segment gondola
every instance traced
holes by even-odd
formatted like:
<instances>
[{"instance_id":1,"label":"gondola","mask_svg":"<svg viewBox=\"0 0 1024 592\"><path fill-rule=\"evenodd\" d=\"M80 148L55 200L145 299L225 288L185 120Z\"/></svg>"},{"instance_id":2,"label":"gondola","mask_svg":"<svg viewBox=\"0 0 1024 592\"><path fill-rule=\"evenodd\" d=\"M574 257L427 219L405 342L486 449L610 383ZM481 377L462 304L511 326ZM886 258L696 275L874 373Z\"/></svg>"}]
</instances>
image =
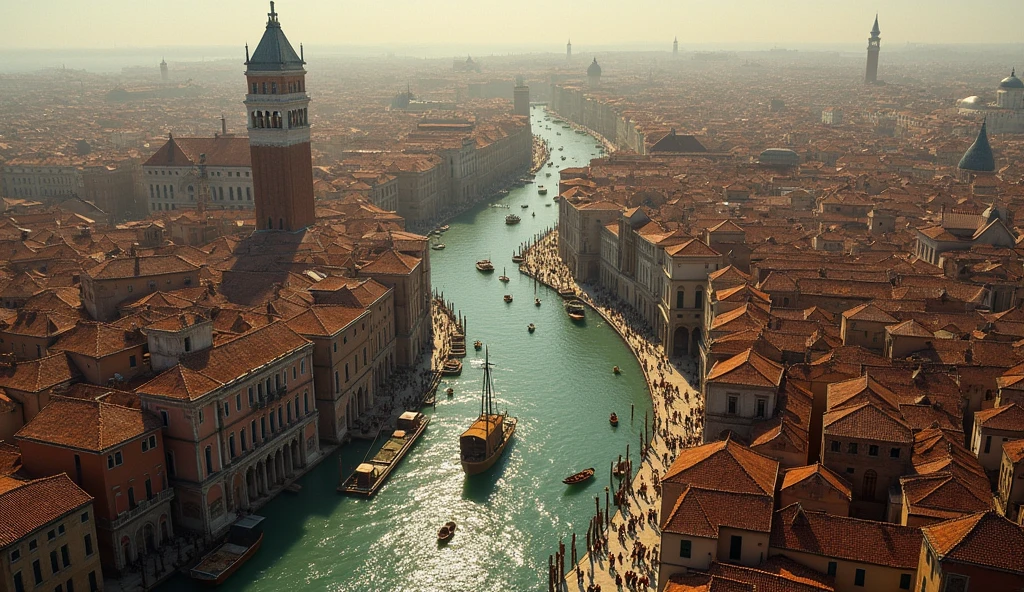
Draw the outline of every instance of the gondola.
<instances>
[{"instance_id":1,"label":"gondola","mask_svg":"<svg viewBox=\"0 0 1024 592\"><path fill-rule=\"evenodd\" d=\"M451 540L455 533L455 522L449 522L440 528L437 534L437 540L439 544L444 544Z\"/></svg>"},{"instance_id":2,"label":"gondola","mask_svg":"<svg viewBox=\"0 0 1024 592\"><path fill-rule=\"evenodd\" d=\"M616 427L618 424L618 419L617 414L613 412L613 413L610 414L610 418L609 419L611 426Z\"/></svg>"},{"instance_id":3,"label":"gondola","mask_svg":"<svg viewBox=\"0 0 1024 592\"><path fill-rule=\"evenodd\" d=\"M595 473L595 468L588 468L582 471L563 479L563 483L567 485L575 485L586 481L593 477Z\"/></svg>"}]
</instances>

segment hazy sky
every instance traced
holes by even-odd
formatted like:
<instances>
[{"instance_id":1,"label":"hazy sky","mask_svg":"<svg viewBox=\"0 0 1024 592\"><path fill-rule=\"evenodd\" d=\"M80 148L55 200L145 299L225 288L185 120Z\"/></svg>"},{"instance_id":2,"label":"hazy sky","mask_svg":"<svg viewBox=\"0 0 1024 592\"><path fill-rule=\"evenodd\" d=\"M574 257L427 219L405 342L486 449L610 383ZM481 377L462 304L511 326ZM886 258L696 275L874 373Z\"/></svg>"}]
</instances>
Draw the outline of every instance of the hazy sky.
<instances>
[{"instance_id":1,"label":"hazy sky","mask_svg":"<svg viewBox=\"0 0 1024 592\"><path fill-rule=\"evenodd\" d=\"M876 11L880 13L883 47L907 43L1021 43L1024 2L1016 0L724 0L278 0L276 6L288 38L296 45L376 45L399 48L431 43L509 46L537 45L537 50L563 51L567 35L580 48L643 43L666 45L677 35L681 43L767 43L781 46L805 43L864 43ZM269 7L263 0L2 0L0 14L0 49L39 48L74 48L208 46L254 44L259 40Z\"/></svg>"}]
</instances>

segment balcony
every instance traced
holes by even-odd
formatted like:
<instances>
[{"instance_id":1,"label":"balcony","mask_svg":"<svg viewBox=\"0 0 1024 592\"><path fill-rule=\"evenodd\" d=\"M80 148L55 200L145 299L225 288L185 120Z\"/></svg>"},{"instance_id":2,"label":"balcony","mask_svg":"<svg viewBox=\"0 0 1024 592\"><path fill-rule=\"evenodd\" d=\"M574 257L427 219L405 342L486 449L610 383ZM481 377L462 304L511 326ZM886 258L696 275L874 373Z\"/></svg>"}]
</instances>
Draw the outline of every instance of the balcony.
<instances>
[{"instance_id":1,"label":"balcony","mask_svg":"<svg viewBox=\"0 0 1024 592\"><path fill-rule=\"evenodd\" d=\"M109 521L109 530L115 530L148 511L150 509L166 501L173 499L174 493L173 488L167 488L157 494L152 498L148 500L142 500L134 508L121 513L113 520Z\"/></svg>"}]
</instances>

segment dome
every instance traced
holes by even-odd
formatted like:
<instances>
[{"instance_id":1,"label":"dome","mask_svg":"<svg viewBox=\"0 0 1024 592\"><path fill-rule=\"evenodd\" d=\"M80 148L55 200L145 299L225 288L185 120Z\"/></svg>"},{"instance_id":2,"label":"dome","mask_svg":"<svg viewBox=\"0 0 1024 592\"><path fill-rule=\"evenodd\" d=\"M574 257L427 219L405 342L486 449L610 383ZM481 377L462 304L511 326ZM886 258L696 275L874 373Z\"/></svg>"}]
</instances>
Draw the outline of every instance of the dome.
<instances>
[{"instance_id":1,"label":"dome","mask_svg":"<svg viewBox=\"0 0 1024 592\"><path fill-rule=\"evenodd\" d=\"M1002 89L1024 89L1024 83L1020 79L1015 76L1015 70L1012 69L1011 76L1003 79L1000 83L999 88Z\"/></svg>"},{"instance_id":2,"label":"dome","mask_svg":"<svg viewBox=\"0 0 1024 592\"><path fill-rule=\"evenodd\" d=\"M600 77L602 73L602 69L597 62L596 57L595 57L592 63L588 68L587 75L591 77Z\"/></svg>"},{"instance_id":3,"label":"dome","mask_svg":"<svg viewBox=\"0 0 1024 592\"><path fill-rule=\"evenodd\" d=\"M994 172L996 167L992 150L987 137L986 124L983 122L976 140L965 153L958 165L958 169L975 172Z\"/></svg>"}]
</instances>

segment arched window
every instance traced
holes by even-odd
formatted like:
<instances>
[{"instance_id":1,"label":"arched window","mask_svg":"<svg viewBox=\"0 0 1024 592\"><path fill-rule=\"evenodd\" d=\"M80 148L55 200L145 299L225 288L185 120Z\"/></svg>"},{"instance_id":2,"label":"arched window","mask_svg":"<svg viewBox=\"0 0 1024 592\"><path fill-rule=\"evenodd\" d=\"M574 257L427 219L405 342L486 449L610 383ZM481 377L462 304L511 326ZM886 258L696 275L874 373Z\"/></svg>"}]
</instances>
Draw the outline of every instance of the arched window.
<instances>
[{"instance_id":1,"label":"arched window","mask_svg":"<svg viewBox=\"0 0 1024 592\"><path fill-rule=\"evenodd\" d=\"M867 470L864 475L862 487L862 497L866 500L875 500L875 492L877 481L877 473L873 470Z\"/></svg>"},{"instance_id":2,"label":"arched window","mask_svg":"<svg viewBox=\"0 0 1024 592\"><path fill-rule=\"evenodd\" d=\"M683 308L684 306L685 292L685 288L678 288L676 295L676 308Z\"/></svg>"}]
</instances>

